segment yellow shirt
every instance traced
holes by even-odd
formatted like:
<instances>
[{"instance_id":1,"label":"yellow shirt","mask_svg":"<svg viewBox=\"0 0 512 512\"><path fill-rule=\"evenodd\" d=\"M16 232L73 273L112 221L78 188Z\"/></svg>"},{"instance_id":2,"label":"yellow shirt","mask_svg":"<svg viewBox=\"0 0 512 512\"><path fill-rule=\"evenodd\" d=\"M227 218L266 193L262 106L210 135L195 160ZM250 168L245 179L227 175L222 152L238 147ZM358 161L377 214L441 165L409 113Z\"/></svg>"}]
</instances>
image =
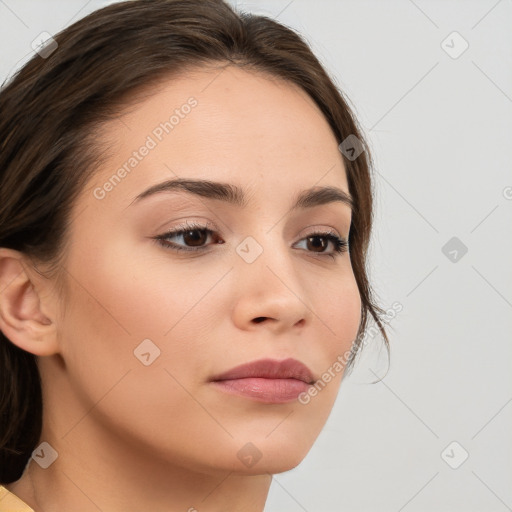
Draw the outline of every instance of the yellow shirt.
<instances>
[{"instance_id":1,"label":"yellow shirt","mask_svg":"<svg viewBox=\"0 0 512 512\"><path fill-rule=\"evenodd\" d=\"M0 512L34 512L34 510L7 489L0 485Z\"/></svg>"}]
</instances>

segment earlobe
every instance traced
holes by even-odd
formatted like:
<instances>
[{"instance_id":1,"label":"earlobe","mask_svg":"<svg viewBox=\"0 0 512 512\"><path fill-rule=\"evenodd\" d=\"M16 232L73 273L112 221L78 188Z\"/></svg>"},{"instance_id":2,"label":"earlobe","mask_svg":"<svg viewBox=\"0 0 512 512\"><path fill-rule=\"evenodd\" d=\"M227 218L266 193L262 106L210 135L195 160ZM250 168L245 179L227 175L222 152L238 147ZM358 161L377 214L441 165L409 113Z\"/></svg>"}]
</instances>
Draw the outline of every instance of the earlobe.
<instances>
[{"instance_id":1,"label":"earlobe","mask_svg":"<svg viewBox=\"0 0 512 512\"><path fill-rule=\"evenodd\" d=\"M51 355L58 352L58 348L55 323L42 312L41 297L38 292L39 287L35 283L36 273L30 273L22 253L10 249L0 248L0 329L7 338L14 344L25 351L41 356Z\"/></svg>"}]
</instances>

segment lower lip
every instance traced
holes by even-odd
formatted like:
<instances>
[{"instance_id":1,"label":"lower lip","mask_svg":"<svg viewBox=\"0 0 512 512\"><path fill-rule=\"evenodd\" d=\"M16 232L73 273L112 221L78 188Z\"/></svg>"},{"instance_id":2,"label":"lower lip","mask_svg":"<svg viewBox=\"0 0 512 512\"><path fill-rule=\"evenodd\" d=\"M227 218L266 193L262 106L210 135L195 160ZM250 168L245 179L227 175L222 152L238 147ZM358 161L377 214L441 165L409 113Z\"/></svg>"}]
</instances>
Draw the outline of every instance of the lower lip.
<instances>
[{"instance_id":1,"label":"lower lip","mask_svg":"<svg viewBox=\"0 0 512 512\"><path fill-rule=\"evenodd\" d=\"M295 379L279 379L257 378L242 378L230 380L214 381L212 383L224 391L233 394L246 397L258 401L268 403L286 403L296 400L300 394L307 391L310 385L302 381Z\"/></svg>"}]
</instances>

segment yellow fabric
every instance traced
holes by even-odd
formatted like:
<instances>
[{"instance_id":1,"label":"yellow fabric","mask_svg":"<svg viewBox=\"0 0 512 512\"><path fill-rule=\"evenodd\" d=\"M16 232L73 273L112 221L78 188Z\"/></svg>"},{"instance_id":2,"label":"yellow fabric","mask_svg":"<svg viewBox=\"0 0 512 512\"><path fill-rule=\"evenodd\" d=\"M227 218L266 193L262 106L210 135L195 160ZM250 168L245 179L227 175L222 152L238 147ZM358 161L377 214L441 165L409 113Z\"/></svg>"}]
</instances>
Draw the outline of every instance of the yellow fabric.
<instances>
[{"instance_id":1,"label":"yellow fabric","mask_svg":"<svg viewBox=\"0 0 512 512\"><path fill-rule=\"evenodd\" d=\"M34 510L3 486L0 486L0 512L34 512Z\"/></svg>"}]
</instances>

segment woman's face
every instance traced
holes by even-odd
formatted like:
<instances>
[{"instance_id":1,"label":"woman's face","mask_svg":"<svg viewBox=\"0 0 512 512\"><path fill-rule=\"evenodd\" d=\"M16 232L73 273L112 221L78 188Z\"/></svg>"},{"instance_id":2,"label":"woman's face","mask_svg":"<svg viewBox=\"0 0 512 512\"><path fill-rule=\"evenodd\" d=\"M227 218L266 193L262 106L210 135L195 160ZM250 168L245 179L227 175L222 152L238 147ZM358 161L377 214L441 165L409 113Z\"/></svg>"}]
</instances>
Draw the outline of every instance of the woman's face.
<instances>
[{"instance_id":1,"label":"woman's face","mask_svg":"<svg viewBox=\"0 0 512 512\"><path fill-rule=\"evenodd\" d=\"M295 467L307 453L331 411L342 378L337 357L348 352L359 328L361 303L348 252L338 252L328 233L347 240L351 221L350 205L327 194L293 208L300 195L313 188L335 187L348 194L347 180L341 153L329 125L310 97L293 85L230 66L222 70L205 68L169 81L119 119L108 123L104 136L112 142L108 161L102 164L74 206L70 229L71 241L65 264L69 293L58 328L62 364L60 374L41 357L41 371L47 397L45 415L75 451L101 439L173 465L209 472L220 469L249 473L275 473ZM251 378L214 383L211 379L239 365L268 358L278 362L291 358L306 365L316 381L331 369L316 395L299 401L297 394L311 387L298 380ZM230 194L219 193L219 185L176 186L135 199L152 186L175 179L204 180L225 186ZM155 239L179 228L187 228L188 233Z\"/></svg>"}]
</instances>

